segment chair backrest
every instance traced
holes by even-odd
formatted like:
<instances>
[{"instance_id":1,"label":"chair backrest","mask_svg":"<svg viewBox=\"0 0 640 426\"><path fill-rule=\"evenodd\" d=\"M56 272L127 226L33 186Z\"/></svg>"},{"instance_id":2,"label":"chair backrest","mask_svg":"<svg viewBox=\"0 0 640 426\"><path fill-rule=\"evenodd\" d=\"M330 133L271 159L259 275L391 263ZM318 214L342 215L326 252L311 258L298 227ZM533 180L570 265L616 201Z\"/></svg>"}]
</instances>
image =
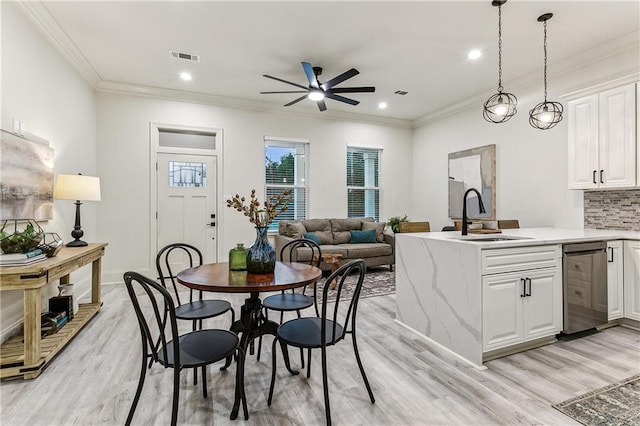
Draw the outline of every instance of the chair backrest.
<instances>
[{"instance_id":1,"label":"chair backrest","mask_svg":"<svg viewBox=\"0 0 640 426\"><path fill-rule=\"evenodd\" d=\"M195 266L199 266L203 264L203 256L199 249L189 244L183 243L172 243L162 248L158 253L156 257L156 265L158 277L161 283L165 288L169 288L169 283L172 286L178 306L181 304L177 283L176 274L181 271ZM193 302L193 290L190 290L190 302Z\"/></svg>"},{"instance_id":2,"label":"chair backrest","mask_svg":"<svg viewBox=\"0 0 640 426\"><path fill-rule=\"evenodd\" d=\"M424 232L430 232L430 222L400 222L399 227L399 233Z\"/></svg>"},{"instance_id":3,"label":"chair backrest","mask_svg":"<svg viewBox=\"0 0 640 426\"><path fill-rule=\"evenodd\" d=\"M348 262L340 267L328 276L323 287L321 317L323 319L321 327L321 344L325 346L328 335L331 341L336 342L344 337L344 334L349 331L354 332L356 321L356 317L359 298L363 283L366 271L366 264L364 260L360 259L356 259ZM337 279L336 292L336 298L334 306L330 308L327 302L328 293L332 282ZM333 326L331 330L326 330L327 320L333 321ZM336 324L342 325L342 332L338 335ZM340 308L347 302L349 307L345 310ZM344 300L340 300L343 293L347 294ZM348 329L351 322L351 330Z\"/></svg>"},{"instance_id":4,"label":"chair backrest","mask_svg":"<svg viewBox=\"0 0 640 426\"><path fill-rule=\"evenodd\" d=\"M520 228L518 220L498 220L498 228L501 229L515 229Z\"/></svg>"},{"instance_id":5,"label":"chair backrest","mask_svg":"<svg viewBox=\"0 0 640 426\"><path fill-rule=\"evenodd\" d=\"M138 273L129 271L124 274L124 281L135 311L141 333L144 351L147 352L150 347L151 352L142 354L151 356L155 363L159 361L158 353L162 352L161 360L168 360L167 335L167 325L169 326L170 338L172 344L174 365L179 366L180 364L178 329L176 320L174 303L169 292L155 281Z\"/></svg>"},{"instance_id":6,"label":"chair backrest","mask_svg":"<svg viewBox=\"0 0 640 426\"><path fill-rule=\"evenodd\" d=\"M313 266L319 267L322 260L322 254L320 246L314 241L307 239L296 239L289 242L282 247L280 253L280 259L283 261L306 263Z\"/></svg>"}]
</instances>

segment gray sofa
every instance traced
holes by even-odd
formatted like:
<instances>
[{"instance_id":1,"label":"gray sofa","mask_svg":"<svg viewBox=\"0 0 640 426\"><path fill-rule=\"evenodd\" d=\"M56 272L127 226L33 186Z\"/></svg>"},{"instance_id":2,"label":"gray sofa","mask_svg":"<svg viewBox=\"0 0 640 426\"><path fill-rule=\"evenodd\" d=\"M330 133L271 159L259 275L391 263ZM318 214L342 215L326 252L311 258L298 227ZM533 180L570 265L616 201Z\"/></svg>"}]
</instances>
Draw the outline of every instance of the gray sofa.
<instances>
[{"instance_id":1,"label":"gray sofa","mask_svg":"<svg viewBox=\"0 0 640 426\"><path fill-rule=\"evenodd\" d=\"M392 270L395 263L395 255L394 236L384 233L385 224L374 222L374 218L359 218L355 219L313 219L301 221L279 221L278 234L275 238L276 257L280 260L280 251L285 244L294 239L304 238L306 234L313 234L320 242L320 247L323 254L342 254L342 260L363 259L368 267L386 265ZM351 243L352 235L350 231L370 231L375 229L375 242L357 243ZM307 261L310 256L310 249L300 249L296 255L297 261ZM321 269L326 270L331 269L331 265L322 264Z\"/></svg>"}]
</instances>

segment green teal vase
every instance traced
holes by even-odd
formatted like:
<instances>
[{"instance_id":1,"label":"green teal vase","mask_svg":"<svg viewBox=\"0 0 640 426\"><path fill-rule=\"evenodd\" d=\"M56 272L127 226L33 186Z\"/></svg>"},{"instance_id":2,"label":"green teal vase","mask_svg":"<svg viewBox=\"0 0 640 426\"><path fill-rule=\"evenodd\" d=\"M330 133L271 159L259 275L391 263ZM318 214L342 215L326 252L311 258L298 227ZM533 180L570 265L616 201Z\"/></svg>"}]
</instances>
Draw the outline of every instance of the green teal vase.
<instances>
[{"instance_id":1,"label":"green teal vase","mask_svg":"<svg viewBox=\"0 0 640 426\"><path fill-rule=\"evenodd\" d=\"M242 243L237 243L236 247L230 250L229 255L229 269L233 271L245 271L246 269L247 250Z\"/></svg>"},{"instance_id":2,"label":"green teal vase","mask_svg":"<svg viewBox=\"0 0 640 426\"><path fill-rule=\"evenodd\" d=\"M246 259L246 268L248 273L259 274L266 274L273 273L275 269L276 257L275 250L268 239L267 233L268 227L256 227L256 239L252 246L247 250Z\"/></svg>"}]
</instances>

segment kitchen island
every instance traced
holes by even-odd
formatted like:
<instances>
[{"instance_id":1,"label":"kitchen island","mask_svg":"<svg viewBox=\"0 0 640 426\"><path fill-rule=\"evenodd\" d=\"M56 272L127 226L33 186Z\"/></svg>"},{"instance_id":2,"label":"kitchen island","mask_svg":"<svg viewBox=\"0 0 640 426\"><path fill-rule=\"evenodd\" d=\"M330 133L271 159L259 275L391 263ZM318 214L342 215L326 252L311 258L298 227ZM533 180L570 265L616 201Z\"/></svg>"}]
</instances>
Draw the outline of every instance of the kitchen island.
<instances>
[{"instance_id":1,"label":"kitchen island","mask_svg":"<svg viewBox=\"0 0 640 426\"><path fill-rule=\"evenodd\" d=\"M477 366L497 355L553 342L556 334L562 330L562 244L595 241L640 241L640 232L605 230L589 230L546 228L506 230L499 234L461 236L459 232L447 232L396 234L396 286L397 320L401 323ZM637 287L640 282L640 249L629 250L630 267L637 266L624 272L627 281ZM636 289L624 295L640 305L640 291Z\"/></svg>"}]
</instances>

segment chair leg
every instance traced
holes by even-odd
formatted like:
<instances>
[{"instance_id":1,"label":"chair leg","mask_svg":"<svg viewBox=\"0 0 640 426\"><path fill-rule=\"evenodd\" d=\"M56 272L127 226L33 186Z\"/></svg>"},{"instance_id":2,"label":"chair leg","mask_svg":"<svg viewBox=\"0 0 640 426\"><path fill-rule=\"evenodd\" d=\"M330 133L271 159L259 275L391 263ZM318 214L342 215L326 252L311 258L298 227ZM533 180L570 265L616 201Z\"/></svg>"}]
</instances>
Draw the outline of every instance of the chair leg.
<instances>
[{"instance_id":1,"label":"chair leg","mask_svg":"<svg viewBox=\"0 0 640 426\"><path fill-rule=\"evenodd\" d=\"M311 348L308 348L307 363L307 378L310 378L311 359Z\"/></svg>"},{"instance_id":2,"label":"chair leg","mask_svg":"<svg viewBox=\"0 0 640 426\"><path fill-rule=\"evenodd\" d=\"M370 385L367 378L360 358L356 340L356 334L355 327L352 331L352 339L354 350L355 355L359 368L372 403L375 403L375 399L372 392Z\"/></svg>"},{"instance_id":3,"label":"chair leg","mask_svg":"<svg viewBox=\"0 0 640 426\"><path fill-rule=\"evenodd\" d=\"M198 384L198 373L197 368L195 368L193 369L194 377L194 386ZM197 320L193 320L192 327L192 331L196 331L197 327Z\"/></svg>"},{"instance_id":4,"label":"chair leg","mask_svg":"<svg viewBox=\"0 0 640 426\"><path fill-rule=\"evenodd\" d=\"M206 369L206 365L204 365L200 368L202 368L202 378L203 394L203 398L207 399L207 386ZM197 368L196 369L195 367L194 372L197 373Z\"/></svg>"},{"instance_id":5,"label":"chair leg","mask_svg":"<svg viewBox=\"0 0 640 426\"><path fill-rule=\"evenodd\" d=\"M172 407L172 411L171 426L177 426L178 402L179 398L180 378L180 366L174 365L173 369L174 373L173 396Z\"/></svg>"},{"instance_id":6,"label":"chair leg","mask_svg":"<svg viewBox=\"0 0 640 426\"><path fill-rule=\"evenodd\" d=\"M324 394L325 412L326 422L327 426L331 426L331 421L330 406L328 386L327 368L326 351L326 346L321 347L322 365L322 370L323 388Z\"/></svg>"},{"instance_id":7,"label":"chair leg","mask_svg":"<svg viewBox=\"0 0 640 426\"><path fill-rule=\"evenodd\" d=\"M147 342L143 335L142 340L142 368L141 368L139 380L134 398L127 417L125 424L126 426L130 426L132 421L133 416L137 406L143 387L146 375L147 365Z\"/></svg>"},{"instance_id":8,"label":"chair leg","mask_svg":"<svg viewBox=\"0 0 640 426\"><path fill-rule=\"evenodd\" d=\"M270 406L272 402L272 399L275 382L276 376L276 355L277 341L278 341L277 337L275 337L273 342L272 349L272 374L269 393L268 400L268 406Z\"/></svg>"},{"instance_id":9,"label":"chair leg","mask_svg":"<svg viewBox=\"0 0 640 426\"><path fill-rule=\"evenodd\" d=\"M304 353L303 348L300 348L301 370L302 369L304 369L305 365L304 357ZM301 315L300 310L296 310L297 316L299 318L301 318Z\"/></svg>"}]
</instances>

